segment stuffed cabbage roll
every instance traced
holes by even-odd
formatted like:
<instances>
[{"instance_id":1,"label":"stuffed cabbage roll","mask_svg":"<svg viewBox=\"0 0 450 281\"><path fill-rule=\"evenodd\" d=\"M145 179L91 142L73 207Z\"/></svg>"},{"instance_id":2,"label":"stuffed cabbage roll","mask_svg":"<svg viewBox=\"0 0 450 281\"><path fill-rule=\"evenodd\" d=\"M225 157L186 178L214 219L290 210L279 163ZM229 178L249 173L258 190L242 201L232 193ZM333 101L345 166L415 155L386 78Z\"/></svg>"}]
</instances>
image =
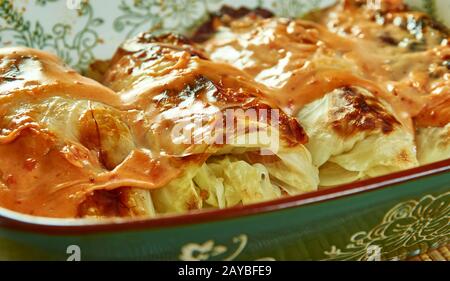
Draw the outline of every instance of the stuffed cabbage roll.
<instances>
[{"instance_id":1,"label":"stuffed cabbage roll","mask_svg":"<svg viewBox=\"0 0 450 281\"><path fill-rule=\"evenodd\" d=\"M298 116L311 140L307 145L313 156L313 161L320 169L320 186L331 186L386 174L416 166L417 162L413 135L406 130L394 116L389 105L377 99L369 92L363 88L355 87L338 88L322 98L306 105L299 111Z\"/></svg>"},{"instance_id":2,"label":"stuffed cabbage roll","mask_svg":"<svg viewBox=\"0 0 450 281\"><path fill-rule=\"evenodd\" d=\"M26 48L6 48L0 50L0 207L32 215L52 217L119 216L138 216L155 214L148 189L158 186L157 178L151 177L144 171L135 168L146 164L151 171L152 159L137 150L130 128L123 117L126 112L120 110L120 100L114 92L99 84L81 76L60 62L58 58L48 53Z\"/></svg>"},{"instance_id":3,"label":"stuffed cabbage roll","mask_svg":"<svg viewBox=\"0 0 450 281\"><path fill-rule=\"evenodd\" d=\"M175 35L153 36L147 32L125 42L117 51L106 74L103 83L118 93L124 105L135 111L135 116L128 116L133 124L136 146L147 148L155 159L162 157L170 157L186 163L178 167L183 173L162 187L151 191L156 213L171 213L197 209L216 207L221 208L278 198L286 194L296 194L316 190L318 183L318 170L313 165L309 151L304 145L307 141L307 136L298 122L281 111L265 96L264 89L259 88L245 73L225 64L210 61L186 39ZM190 164L187 159L195 159Z\"/></svg>"}]
</instances>

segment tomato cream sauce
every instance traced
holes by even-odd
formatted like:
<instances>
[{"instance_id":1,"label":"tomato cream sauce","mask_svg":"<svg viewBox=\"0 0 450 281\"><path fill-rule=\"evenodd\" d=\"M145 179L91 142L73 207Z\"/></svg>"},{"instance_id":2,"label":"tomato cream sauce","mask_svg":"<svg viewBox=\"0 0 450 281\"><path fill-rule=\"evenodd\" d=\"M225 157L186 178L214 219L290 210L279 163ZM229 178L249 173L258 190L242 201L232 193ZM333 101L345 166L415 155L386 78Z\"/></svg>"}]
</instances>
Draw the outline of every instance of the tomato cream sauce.
<instances>
[{"instance_id":1,"label":"tomato cream sauce","mask_svg":"<svg viewBox=\"0 0 450 281\"><path fill-rule=\"evenodd\" d=\"M121 108L122 102L117 94L98 83L83 77L64 65L54 56L48 53L26 48L0 49L0 206L27 214L51 217L77 217L79 205L95 190L110 190L121 187L136 187L146 189L159 188L181 173L180 166L192 160L181 161L162 157L156 159L152 157L151 153L137 148L131 151L124 161L111 169L107 169L96 151L95 147L87 148L87 144L99 137L97 129L82 122L85 116L92 115L89 111L74 124L66 124L74 127L72 134L78 136L74 142L71 136L51 131L43 124L34 118L42 101L50 97L59 96L75 100L86 100L100 102L106 106ZM47 118L56 118L54 115Z\"/></svg>"},{"instance_id":2,"label":"tomato cream sauce","mask_svg":"<svg viewBox=\"0 0 450 281\"><path fill-rule=\"evenodd\" d=\"M215 112L230 108L270 109L273 102L268 97L265 86L255 83L250 75L225 63L215 63L204 58L187 45L180 46L173 42L166 42L160 38L153 42L128 42L118 50L103 81L111 90L98 83L83 77L64 65L54 56L44 52L23 48L0 49L0 206L27 214L51 217L79 217L79 208L95 191L125 188L153 189L162 187L182 174L187 167L203 163L213 153L221 149L223 145L185 144L174 144L171 138L171 128L181 120L193 123L199 118L207 117L208 122L214 122ZM281 112L279 118L282 144L290 147L306 143L307 136L296 120ZM66 126L50 129L59 122L67 122ZM63 99L49 102L54 97ZM82 103L79 107L71 106L76 103ZM65 112L72 110L66 118Z\"/></svg>"},{"instance_id":3,"label":"tomato cream sauce","mask_svg":"<svg viewBox=\"0 0 450 281\"><path fill-rule=\"evenodd\" d=\"M204 50L212 59L230 63L251 75L257 81L270 88L270 92L281 107L291 114L295 114L306 104L321 97L334 89L345 86L358 86L366 88L378 97L386 100L393 108L397 117L406 127L413 129L412 120L418 126L442 126L450 122L449 107L450 73L446 64L450 51L447 34L429 27L423 30L419 49L410 37L411 29L403 35L404 43L399 38L391 39L387 34L400 35L401 26L396 28L389 22L400 16L403 20L412 22L412 17L425 17L422 13L403 11L404 7L394 0L388 7L384 3L382 9L391 9L383 12L359 5L355 7L353 1L344 1L329 9L309 16L316 21L296 20L274 18L264 19L251 15L238 19L231 20L225 16L213 19L214 30L207 40L200 43ZM376 21L376 15L386 18L383 23Z\"/></svg>"}]
</instances>

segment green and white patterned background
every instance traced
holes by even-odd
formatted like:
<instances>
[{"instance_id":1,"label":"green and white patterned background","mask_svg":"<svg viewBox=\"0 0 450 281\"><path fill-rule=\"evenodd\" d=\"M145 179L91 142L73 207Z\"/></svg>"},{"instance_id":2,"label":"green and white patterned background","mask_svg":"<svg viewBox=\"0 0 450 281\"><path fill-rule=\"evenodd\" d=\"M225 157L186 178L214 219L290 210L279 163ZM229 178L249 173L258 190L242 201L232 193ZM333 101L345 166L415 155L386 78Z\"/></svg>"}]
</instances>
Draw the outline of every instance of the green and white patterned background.
<instances>
[{"instance_id":1,"label":"green and white patterned background","mask_svg":"<svg viewBox=\"0 0 450 281\"><path fill-rule=\"evenodd\" d=\"M55 52L59 56L76 69L82 70L94 59L107 59L112 55L116 48L124 39L141 31L150 30L157 32L173 31L183 33L204 21L209 12L217 11L224 4L232 6L262 7L274 11L277 15L293 17L299 16L313 9L330 5L335 0L238 0L99 0L0 0L0 46L23 45ZM450 10L450 0L413 0L408 2L414 7L428 11L447 24L450 24L450 19L447 15Z\"/></svg>"}]
</instances>

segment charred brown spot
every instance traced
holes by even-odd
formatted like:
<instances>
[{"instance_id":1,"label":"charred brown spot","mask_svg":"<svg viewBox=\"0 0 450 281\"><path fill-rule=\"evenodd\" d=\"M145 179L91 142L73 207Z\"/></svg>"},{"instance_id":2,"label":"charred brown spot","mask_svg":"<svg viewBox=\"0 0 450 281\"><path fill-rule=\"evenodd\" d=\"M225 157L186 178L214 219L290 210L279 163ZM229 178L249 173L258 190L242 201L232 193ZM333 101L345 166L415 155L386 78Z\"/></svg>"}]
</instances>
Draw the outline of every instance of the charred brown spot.
<instances>
[{"instance_id":1,"label":"charred brown spot","mask_svg":"<svg viewBox=\"0 0 450 281\"><path fill-rule=\"evenodd\" d=\"M103 82L108 85L108 81L113 81L119 79L116 72L129 75L129 67L137 68L144 62L161 58L169 54L179 52L186 52L193 56L195 56L203 59L207 59L207 56L202 52L200 48L197 48L191 40L183 36L171 33L157 36L149 32L145 32L124 42L118 49L110 62L110 69L104 73ZM127 71L123 71L123 69L127 69Z\"/></svg>"},{"instance_id":2,"label":"charred brown spot","mask_svg":"<svg viewBox=\"0 0 450 281\"><path fill-rule=\"evenodd\" d=\"M242 87L230 87L226 86L221 83L216 83L204 76L198 76L193 83L185 86L181 91L176 89L170 89L163 92L155 97L154 101L159 109L163 111L177 106L184 101L189 100L195 100L203 102L205 108L212 106L216 107L223 112L227 109L240 109L245 111L252 108L256 114L257 121L261 121L271 125L275 117L273 109L277 109L272 107L263 101L256 89L249 89ZM278 121L276 125L280 131L280 137L283 138L288 146L294 146L308 142L307 134L295 118L289 116L278 109L277 114ZM230 116L235 122L239 116ZM223 117L223 129L227 126Z\"/></svg>"},{"instance_id":3,"label":"charred brown spot","mask_svg":"<svg viewBox=\"0 0 450 281\"><path fill-rule=\"evenodd\" d=\"M400 123L390 114L375 97L361 94L354 88L349 87L343 89L338 98L344 100L344 104L338 103L340 101L334 101L338 104L334 106L335 108L330 112L331 126L334 131L343 136L349 136L361 131L369 131L379 129L385 134L387 134L393 131L395 125Z\"/></svg>"},{"instance_id":4,"label":"charred brown spot","mask_svg":"<svg viewBox=\"0 0 450 281\"><path fill-rule=\"evenodd\" d=\"M181 35L170 33L157 36L151 33L145 32L137 36L136 39L137 42L142 44L155 43L164 43L173 45L178 46L188 45L192 42L186 37Z\"/></svg>"},{"instance_id":5,"label":"charred brown spot","mask_svg":"<svg viewBox=\"0 0 450 281\"><path fill-rule=\"evenodd\" d=\"M193 56L197 56L201 58L206 59L207 57L200 49L196 48L193 41L184 36L172 33L169 33L157 36L149 32L145 32L140 34L136 37L125 42L121 48L122 52L129 54L137 52L144 51L148 57L152 52L156 58L159 52L164 49L175 51L184 51L189 53Z\"/></svg>"},{"instance_id":6,"label":"charred brown spot","mask_svg":"<svg viewBox=\"0 0 450 281\"><path fill-rule=\"evenodd\" d=\"M177 106L184 101L191 99L198 100L202 100L207 102L207 97L204 96L209 92L213 96L220 91L214 84L214 83L203 76L198 76L191 84L185 85L183 89L168 89L153 98L153 100L157 106L161 111Z\"/></svg>"},{"instance_id":7,"label":"charred brown spot","mask_svg":"<svg viewBox=\"0 0 450 281\"><path fill-rule=\"evenodd\" d=\"M241 18L245 16L257 16L263 18L269 18L274 16L274 15L271 11L261 8L250 9L245 7L234 8L230 6L225 5L223 5L219 12L214 15L219 17L224 16L228 16L235 19Z\"/></svg>"},{"instance_id":8,"label":"charred brown spot","mask_svg":"<svg viewBox=\"0 0 450 281\"><path fill-rule=\"evenodd\" d=\"M31 56L18 56L16 57L8 57L0 58L0 83L6 82L10 82L18 80L26 80L23 76L24 74L23 68L28 65L28 66L33 65L33 67L40 68L41 66L38 60Z\"/></svg>"},{"instance_id":9,"label":"charred brown spot","mask_svg":"<svg viewBox=\"0 0 450 281\"><path fill-rule=\"evenodd\" d=\"M250 9L244 7L236 8L224 5L220 11L216 13L210 14L209 20L199 27L194 34L191 39L195 42L203 42L209 39L217 30L220 25L225 25L232 20L234 20L245 17L255 18L270 18L274 16L272 12L262 8Z\"/></svg>"},{"instance_id":10,"label":"charred brown spot","mask_svg":"<svg viewBox=\"0 0 450 281\"><path fill-rule=\"evenodd\" d=\"M105 190L99 190L95 191L85 199L85 201L79 205L78 210L79 217L125 217L130 215L131 210L133 206L128 206L127 203L128 197L124 197L124 192L126 192L128 188L124 187L109 191Z\"/></svg>"},{"instance_id":11,"label":"charred brown spot","mask_svg":"<svg viewBox=\"0 0 450 281\"><path fill-rule=\"evenodd\" d=\"M392 37L388 34L384 34L380 36L379 37L382 42L392 46L396 46L398 45L398 41Z\"/></svg>"}]
</instances>

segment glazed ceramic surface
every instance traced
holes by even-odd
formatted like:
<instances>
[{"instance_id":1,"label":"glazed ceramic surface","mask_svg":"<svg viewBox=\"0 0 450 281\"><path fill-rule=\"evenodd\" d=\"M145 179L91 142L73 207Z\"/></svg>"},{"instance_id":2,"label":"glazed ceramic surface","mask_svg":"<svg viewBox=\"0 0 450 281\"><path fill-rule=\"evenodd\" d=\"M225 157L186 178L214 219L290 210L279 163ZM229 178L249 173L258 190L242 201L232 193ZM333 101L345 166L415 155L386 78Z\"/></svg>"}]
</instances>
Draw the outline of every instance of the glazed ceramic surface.
<instances>
[{"instance_id":1,"label":"glazed ceramic surface","mask_svg":"<svg viewBox=\"0 0 450 281\"><path fill-rule=\"evenodd\" d=\"M83 259L229 260L353 260L403 259L450 242L450 159L442 162L383 177L336 188L255 205L145 221L125 222L107 222L101 225L91 225L92 221L45 220L15 214L6 210L0 210L0 259L71 259L75 252ZM72 0L0 0L0 46L24 45L54 52L77 70L83 71L93 59L108 59L124 39L145 30L161 33L170 31L185 33L203 22L209 13L218 10L222 5L256 7L262 7L273 11L280 16L298 17L310 10L330 5L333 0L236 1L214 0L95 0L88 1ZM416 0L407 2L414 8L425 10L440 21L450 25L450 0Z\"/></svg>"}]
</instances>

